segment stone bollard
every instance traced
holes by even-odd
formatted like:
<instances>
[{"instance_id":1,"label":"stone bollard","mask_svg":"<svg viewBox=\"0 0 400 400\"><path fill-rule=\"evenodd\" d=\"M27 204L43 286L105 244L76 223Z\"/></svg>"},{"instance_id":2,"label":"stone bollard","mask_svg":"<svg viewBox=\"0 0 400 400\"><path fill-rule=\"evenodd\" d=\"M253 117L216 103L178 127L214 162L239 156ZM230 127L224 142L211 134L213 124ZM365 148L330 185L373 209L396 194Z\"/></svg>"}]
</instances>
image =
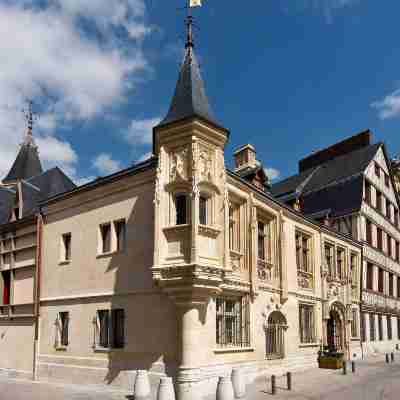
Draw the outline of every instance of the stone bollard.
<instances>
[{"instance_id":1,"label":"stone bollard","mask_svg":"<svg viewBox=\"0 0 400 400\"><path fill-rule=\"evenodd\" d=\"M391 361L393 364L394 360L394 354L392 351L390 357L391 355Z\"/></svg>"},{"instance_id":2,"label":"stone bollard","mask_svg":"<svg viewBox=\"0 0 400 400\"><path fill-rule=\"evenodd\" d=\"M287 372L286 377L287 375L287 390L290 391L292 390L292 374L291 372Z\"/></svg>"},{"instance_id":3,"label":"stone bollard","mask_svg":"<svg viewBox=\"0 0 400 400\"><path fill-rule=\"evenodd\" d=\"M271 377L271 394L274 395L276 394L276 377L277 376L273 375Z\"/></svg>"},{"instance_id":4,"label":"stone bollard","mask_svg":"<svg viewBox=\"0 0 400 400\"><path fill-rule=\"evenodd\" d=\"M134 388L134 399L137 400L147 400L150 396L151 392L150 388L150 384L148 374L149 373L145 370L138 370L137 373Z\"/></svg>"},{"instance_id":5,"label":"stone bollard","mask_svg":"<svg viewBox=\"0 0 400 400\"><path fill-rule=\"evenodd\" d=\"M216 396L216 400L234 400L234 393L231 378L229 377L220 377L219 380L217 388Z\"/></svg>"},{"instance_id":6,"label":"stone bollard","mask_svg":"<svg viewBox=\"0 0 400 400\"><path fill-rule=\"evenodd\" d=\"M160 379L160 383L158 389L157 396L157 400L175 400L175 393L172 378L168 377L163 377Z\"/></svg>"},{"instance_id":7,"label":"stone bollard","mask_svg":"<svg viewBox=\"0 0 400 400\"><path fill-rule=\"evenodd\" d=\"M242 370L237 368L236 370L236 368L232 370L232 376L231 374L233 389L234 391L234 395L236 399L241 399L245 397L246 393L246 387Z\"/></svg>"},{"instance_id":8,"label":"stone bollard","mask_svg":"<svg viewBox=\"0 0 400 400\"><path fill-rule=\"evenodd\" d=\"M386 363L389 363L389 355L387 352L385 355Z\"/></svg>"}]
</instances>

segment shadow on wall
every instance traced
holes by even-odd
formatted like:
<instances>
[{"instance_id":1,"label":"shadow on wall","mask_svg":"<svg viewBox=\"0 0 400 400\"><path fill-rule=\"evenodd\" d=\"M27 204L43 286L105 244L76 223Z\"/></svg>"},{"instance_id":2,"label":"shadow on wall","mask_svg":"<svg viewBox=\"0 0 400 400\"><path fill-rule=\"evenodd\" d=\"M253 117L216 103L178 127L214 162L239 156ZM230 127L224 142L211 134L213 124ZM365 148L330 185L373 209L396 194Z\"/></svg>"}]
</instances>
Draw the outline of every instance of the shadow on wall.
<instances>
[{"instance_id":1,"label":"shadow on wall","mask_svg":"<svg viewBox=\"0 0 400 400\"><path fill-rule=\"evenodd\" d=\"M124 372L143 370L165 373L169 376L175 376L177 364L177 350L178 336L176 308L172 301L155 286L152 279L151 268L153 264L154 244L154 208L153 204L154 188L147 187L139 192L136 198L129 199L132 203L130 214L126 221L126 228L124 250L116 253L111 257L106 273L115 278L114 295L111 301L111 310L123 310L124 338L121 348L111 349L108 355L108 372L104 379L107 384L111 384Z\"/></svg>"}]
</instances>

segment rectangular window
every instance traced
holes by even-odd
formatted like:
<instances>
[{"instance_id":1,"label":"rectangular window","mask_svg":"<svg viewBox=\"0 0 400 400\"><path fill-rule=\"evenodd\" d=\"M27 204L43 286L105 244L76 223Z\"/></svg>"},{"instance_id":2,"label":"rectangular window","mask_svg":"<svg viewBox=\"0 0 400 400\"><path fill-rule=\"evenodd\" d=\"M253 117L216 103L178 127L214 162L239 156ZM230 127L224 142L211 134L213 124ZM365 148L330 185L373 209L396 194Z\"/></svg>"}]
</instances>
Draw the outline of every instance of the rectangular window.
<instances>
[{"instance_id":1,"label":"rectangular window","mask_svg":"<svg viewBox=\"0 0 400 400\"><path fill-rule=\"evenodd\" d=\"M109 346L109 310L100 310L98 311L99 333L99 345L104 348L108 348Z\"/></svg>"},{"instance_id":2,"label":"rectangular window","mask_svg":"<svg viewBox=\"0 0 400 400\"><path fill-rule=\"evenodd\" d=\"M389 175L385 173L385 183L386 187L389 187L390 185L390 179Z\"/></svg>"},{"instance_id":3,"label":"rectangular window","mask_svg":"<svg viewBox=\"0 0 400 400\"><path fill-rule=\"evenodd\" d=\"M366 315L365 313L361 313L361 338L362 342L366 342Z\"/></svg>"},{"instance_id":4,"label":"rectangular window","mask_svg":"<svg viewBox=\"0 0 400 400\"><path fill-rule=\"evenodd\" d=\"M69 323L69 312L61 312L59 313L60 333L60 340L61 346L65 346L64 347L68 346L68 341L69 341L68 337Z\"/></svg>"},{"instance_id":5,"label":"rectangular window","mask_svg":"<svg viewBox=\"0 0 400 400\"><path fill-rule=\"evenodd\" d=\"M382 251L383 251L383 232L381 228L377 228L377 248Z\"/></svg>"},{"instance_id":6,"label":"rectangular window","mask_svg":"<svg viewBox=\"0 0 400 400\"><path fill-rule=\"evenodd\" d=\"M397 334L399 341L400 339L400 317L397 317L397 330L398 336Z\"/></svg>"},{"instance_id":7,"label":"rectangular window","mask_svg":"<svg viewBox=\"0 0 400 400\"><path fill-rule=\"evenodd\" d=\"M337 251L337 277L340 279L344 279L346 274L345 273L345 251L342 249L338 248Z\"/></svg>"},{"instance_id":8,"label":"rectangular window","mask_svg":"<svg viewBox=\"0 0 400 400\"><path fill-rule=\"evenodd\" d=\"M368 244L372 246L372 225L371 221L367 220L366 221L366 240Z\"/></svg>"},{"instance_id":9,"label":"rectangular window","mask_svg":"<svg viewBox=\"0 0 400 400\"><path fill-rule=\"evenodd\" d=\"M369 314L370 330L370 341L375 341L375 314Z\"/></svg>"},{"instance_id":10,"label":"rectangular window","mask_svg":"<svg viewBox=\"0 0 400 400\"><path fill-rule=\"evenodd\" d=\"M200 196L199 201L199 223L202 225L207 225L207 206L208 200L206 197L202 196Z\"/></svg>"},{"instance_id":11,"label":"rectangular window","mask_svg":"<svg viewBox=\"0 0 400 400\"><path fill-rule=\"evenodd\" d=\"M358 337L358 313L357 309L352 308L352 314L351 331L351 336L354 337Z\"/></svg>"},{"instance_id":12,"label":"rectangular window","mask_svg":"<svg viewBox=\"0 0 400 400\"><path fill-rule=\"evenodd\" d=\"M113 309L111 310L112 324L112 330L113 348L122 348L124 347L125 337L125 319L124 310L122 309Z\"/></svg>"},{"instance_id":13,"label":"rectangular window","mask_svg":"<svg viewBox=\"0 0 400 400\"><path fill-rule=\"evenodd\" d=\"M115 236L116 238L116 251L122 251L125 249L126 233L126 224L125 220L114 221Z\"/></svg>"},{"instance_id":14,"label":"rectangular window","mask_svg":"<svg viewBox=\"0 0 400 400\"><path fill-rule=\"evenodd\" d=\"M11 275L10 270L5 270L7 271L2 271L3 285L3 305L8 305L10 304L11 284Z\"/></svg>"},{"instance_id":15,"label":"rectangular window","mask_svg":"<svg viewBox=\"0 0 400 400\"><path fill-rule=\"evenodd\" d=\"M325 259L328 271L329 276L332 278L334 278L334 266L333 261L334 263L333 256L333 246L326 244L325 245Z\"/></svg>"},{"instance_id":16,"label":"rectangular window","mask_svg":"<svg viewBox=\"0 0 400 400\"><path fill-rule=\"evenodd\" d=\"M395 255L396 261L400 261L400 246L399 242L396 241L395 244L395 253L396 253Z\"/></svg>"},{"instance_id":17,"label":"rectangular window","mask_svg":"<svg viewBox=\"0 0 400 400\"><path fill-rule=\"evenodd\" d=\"M358 256L355 254L351 254L350 259L350 266L351 272L350 270L351 277L352 297L357 299L358 295Z\"/></svg>"},{"instance_id":18,"label":"rectangular window","mask_svg":"<svg viewBox=\"0 0 400 400\"><path fill-rule=\"evenodd\" d=\"M370 206L372 203L371 188L371 184L367 181L365 181L365 200Z\"/></svg>"},{"instance_id":19,"label":"rectangular window","mask_svg":"<svg viewBox=\"0 0 400 400\"><path fill-rule=\"evenodd\" d=\"M386 217L391 221L392 218L391 203L389 200L386 200Z\"/></svg>"},{"instance_id":20,"label":"rectangular window","mask_svg":"<svg viewBox=\"0 0 400 400\"><path fill-rule=\"evenodd\" d=\"M314 315L314 306L305 304L299 304L299 325L300 343L314 343L315 341Z\"/></svg>"},{"instance_id":21,"label":"rectangular window","mask_svg":"<svg viewBox=\"0 0 400 400\"><path fill-rule=\"evenodd\" d=\"M265 236L265 224L262 222L258 222L258 259L262 260L266 260L265 249L266 249Z\"/></svg>"},{"instance_id":22,"label":"rectangular window","mask_svg":"<svg viewBox=\"0 0 400 400\"><path fill-rule=\"evenodd\" d=\"M378 163L375 162L375 174L379 179L380 175L380 165L379 167Z\"/></svg>"},{"instance_id":23,"label":"rectangular window","mask_svg":"<svg viewBox=\"0 0 400 400\"><path fill-rule=\"evenodd\" d=\"M378 270L378 291L382 293L384 292L384 270L380 268Z\"/></svg>"},{"instance_id":24,"label":"rectangular window","mask_svg":"<svg viewBox=\"0 0 400 400\"><path fill-rule=\"evenodd\" d=\"M187 199L186 195L183 194L179 194L175 196L175 201L176 221L176 225L183 225L187 223Z\"/></svg>"},{"instance_id":25,"label":"rectangular window","mask_svg":"<svg viewBox=\"0 0 400 400\"><path fill-rule=\"evenodd\" d=\"M389 296L394 296L394 277L393 273L389 273Z\"/></svg>"},{"instance_id":26,"label":"rectangular window","mask_svg":"<svg viewBox=\"0 0 400 400\"><path fill-rule=\"evenodd\" d=\"M388 340L392 340L392 320L390 315L387 315L387 336Z\"/></svg>"},{"instance_id":27,"label":"rectangular window","mask_svg":"<svg viewBox=\"0 0 400 400\"><path fill-rule=\"evenodd\" d=\"M229 209L229 242L230 250L234 251L239 252L241 251L240 240L240 233L241 229L240 218L240 205L232 205Z\"/></svg>"},{"instance_id":28,"label":"rectangular window","mask_svg":"<svg viewBox=\"0 0 400 400\"><path fill-rule=\"evenodd\" d=\"M377 190L376 193L376 209L380 212L382 212L383 204L383 197L381 192Z\"/></svg>"},{"instance_id":29,"label":"rectangular window","mask_svg":"<svg viewBox=\"0 0 400 400\"><path fill-rule=\"evenodd\" d=\"M394 223L397 227L399 224L399 212L397 208L395 208L394 211Z\"/></svg>"},{"instance_id":30,"label":"rectangular window","mask_svg":"<svg viewBox=\"0 0 400 400\"><path fill-rule=\"evenodd\" d=\"M296 253L297 267L298 271L306 272L308 273L312 273L311 256L311 238L303 233L299 232L296 232Z\"/></svg>"},{"instance_id":31,"label":"rectangular window","mask_svg":"<svg viewBox=\"0 0 400 400\"><path fill-rule=\"evenodd\" d=\"M373 281L374 271L374 267L372 263L367 263L367 278L366 285L368 290L373 290Z\"/></svg>"},{"instance_id":32,"label":"rectangular window","mask_svg":"<svg viewBox=\"0 0 400 400\"><path fill-rule=\"evenodd\" d=\"M392 239L390 235L388 233L387 236L387 253L389 257L392 257Z\"/></svg>"},{"instance_id":33,"label":"rectangular window","mask_svg":"<svg viewBox=\"0 0 400 400\"><path fill-rule=\"evenodd\" d=\"M107 223L105 224L100 225L101 243L101 251L104 255L104 253L109 253L111 250L111 223Z\"/></svg>"},{"instance_id":34,"label":"rectangular window","mask_svg":"<svg viewBox=\"0 0 400 400\"><path fill-rule=\"evenodd\" d=\"M226 298L218 297L216 300L216 341L218 346L223 347L250 347L249 301L248 296L244 296L240 298Z\"/></svg>"},{"instance_id":35,"label":"rectangular window","mask_svg":"<svg viewBox=\"0 0 400 400\"><path fill-rule=\"evenodd\" d=\"M378 327L379 341L383 341L383 322L382 315L378 315Z\"/></svg>"},{"instance_id":36,"label":"rectangular window","mask_svg":"<svg viewBox=\"0 0 400 400\"><path fill-rule=\"evenodd\" d=\"M69 261L71 258L71 233L67 233L62 235L62 248L61 261Z\"/></svg>"}]
</instances>

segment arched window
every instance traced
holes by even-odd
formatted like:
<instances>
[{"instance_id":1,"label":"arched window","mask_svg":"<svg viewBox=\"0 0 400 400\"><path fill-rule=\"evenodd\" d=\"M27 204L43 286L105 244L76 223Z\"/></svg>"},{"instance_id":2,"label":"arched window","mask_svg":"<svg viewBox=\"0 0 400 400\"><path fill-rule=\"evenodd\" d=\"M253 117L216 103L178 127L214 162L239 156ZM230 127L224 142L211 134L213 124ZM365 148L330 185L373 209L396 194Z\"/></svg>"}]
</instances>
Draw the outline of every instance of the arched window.
<instances>
[{"instance_id":1,"label":"arched window","mask_svg":"<svg viewBox=\"0 0 400 400\"><path fill-rule=\"evenodd\" d=\"M284 335L287 328L287 324L286 319L282 313L278 311L275 311L270 314L266 328L266 359L283 359L285 355L285 346Z\"/></svg>"}]
</instances>

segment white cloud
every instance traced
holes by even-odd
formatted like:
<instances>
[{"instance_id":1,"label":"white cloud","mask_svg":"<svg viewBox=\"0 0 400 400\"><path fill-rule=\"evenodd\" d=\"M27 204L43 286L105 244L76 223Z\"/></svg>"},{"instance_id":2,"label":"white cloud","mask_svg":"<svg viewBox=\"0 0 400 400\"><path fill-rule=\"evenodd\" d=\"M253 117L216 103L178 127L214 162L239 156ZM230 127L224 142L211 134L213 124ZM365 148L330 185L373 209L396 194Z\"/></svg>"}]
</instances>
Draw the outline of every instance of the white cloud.
<instances>
[{"instance_id":1,"label":"white cloud","mask_svg":"<svg viewBox=\"0 0 400 400\"><path fill-rule=\"evenodd\" d=\"M98 170L100 174L104 175L108 175L116 172L121 169L122 169L121 164L118 160L113 160L110 154L105 153L101 153L94 159L92 163L94 168Z\"/></svg>"},{"instance_id":2,"label":"white cloud","mask_svg":"<svg viewBox=\"0 0 400 400\"><path fill-rule=\"evenodd\" d=\"M153 119L136 120L132 120L129 127L128 131L125 133L125 137L128 142L129 143L134 146L139 145L150 145L152 142L152 130L154 126L158 125L162 118L151 118Z\"/></svg>"},{"instance_id":3,"label":"white cloud","mask_svg":"<svg viewBox=\"0 0 400 400\"><path fill-rule=\"evenodd\" d=\"M152 30L145 23L145 6L143 0L44 0L39 2L32 0L3 0L0 4L0 53L0 125L2 129L0 140L0 177L7 172L15 158L25 130L25 123L19 111L24 105L27 98L32 98L39 107L42 115L35 128L39 150L45 164L59 164L75 175L79 164L78 155L70 144L53 136L58 128L66 123L89 119L102 115L106 108L125 100L126 92L135 90L135 82L139 82L149 67L143 53L141 39ZM124 42L121 34L125 31ZM57 161L55 154L61 156Z\"/></svg>"},{"instance_id":4,"label":"white cloud","mask_svg":"<svg viewBox=\"0 0 400 400\"><path fill-rule=\"evenodd\" d=\"M276 169L272 168L264 168L264 171L265 173L271 181L276 179L279 178L281 172Z\"/></svg>"},{"instance_id":5,"label":"white cloud","mask_svg":"<svg viewBox=\"0 0 400 400\"><path fill-rule=\"evenodd\" d=\"M374 102L370 105L378 111L379 118L383 120L392 118L400 116L400 89L399 89L388 95L383 99L379 101Z\"/></svg>"}]
</instances>

